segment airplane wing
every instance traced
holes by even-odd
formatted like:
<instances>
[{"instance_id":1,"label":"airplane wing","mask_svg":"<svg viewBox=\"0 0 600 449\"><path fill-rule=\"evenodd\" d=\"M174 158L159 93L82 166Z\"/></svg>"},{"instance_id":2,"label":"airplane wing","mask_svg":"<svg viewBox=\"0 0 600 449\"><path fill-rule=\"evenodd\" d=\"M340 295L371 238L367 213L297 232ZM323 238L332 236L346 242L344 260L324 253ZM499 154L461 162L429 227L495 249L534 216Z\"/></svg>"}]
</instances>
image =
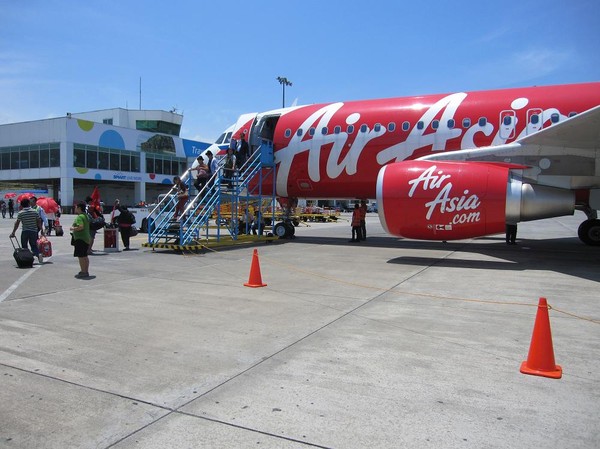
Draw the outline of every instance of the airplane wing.
<instances>
[{"instance_id":1,"label":"airplane wing","mask_svg":"<svg viewBox=\"0 0 600 449\"><path fill-rule=\"evenodd\" d=\"M539 131L533 135L526 136L518 141L523 145L559 146L565 148L577 148L593 150L598 150L600 147L600 105L557 124Z\"/></svg>"},{"instance_id":2,"label":"airplane wing","mask_svg":"<svg viewBox=\"0 0 600 449\"><path fill-rule=\"evenodd\" d=\"M518 164L530 167L524 171L523 176L540 184L570 189L581 188L600 188L600 105L577 115L508 144L439 153L422 157L422 160L483 161Z\"/></svg>"}]
</instances>

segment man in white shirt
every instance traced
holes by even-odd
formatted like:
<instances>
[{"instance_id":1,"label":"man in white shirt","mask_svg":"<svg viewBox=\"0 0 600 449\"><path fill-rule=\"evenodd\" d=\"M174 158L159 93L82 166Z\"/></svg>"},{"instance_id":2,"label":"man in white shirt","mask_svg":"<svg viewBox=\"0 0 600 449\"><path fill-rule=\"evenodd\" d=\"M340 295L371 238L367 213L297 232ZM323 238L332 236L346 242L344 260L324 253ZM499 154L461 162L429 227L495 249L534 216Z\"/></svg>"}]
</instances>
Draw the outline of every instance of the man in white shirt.
<instances>
[{"instance_id":1,"label":"man in white shirt","mask_svg":"<svg viewBox=\"0 0 600 449\"><path fill-rule=\"evenodd\" d=\"M30 198L31 209L35 210L40 216L41 220L43 224L43 228L41 230L41 234L43 235L45 234L44 230L48 228L48 219L46 214L43 208L37 205L37 197L34 196Z\"/></svg>"}]
</instances>

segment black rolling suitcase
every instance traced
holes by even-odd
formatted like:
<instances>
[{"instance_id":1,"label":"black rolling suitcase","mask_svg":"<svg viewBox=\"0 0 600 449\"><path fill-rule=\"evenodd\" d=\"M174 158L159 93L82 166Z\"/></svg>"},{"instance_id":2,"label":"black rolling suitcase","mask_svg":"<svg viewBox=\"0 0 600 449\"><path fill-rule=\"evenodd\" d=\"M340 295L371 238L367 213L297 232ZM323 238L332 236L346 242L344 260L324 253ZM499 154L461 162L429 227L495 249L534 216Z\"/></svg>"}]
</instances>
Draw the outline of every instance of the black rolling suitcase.
<instances>
[{"instance_id":1,"label":"black rolling suitcase","mask_svg":"<svg viewBox=\"0 0 600 449\"><path fill-rule=\"evenodd\" d=\"M34 261L34 257L30 250L26 248L21 248L20 244L16 237L11 237L10 239L14 249L13 255L15 259L19 268L32 268Z\"/></svg>"}]
</instances>

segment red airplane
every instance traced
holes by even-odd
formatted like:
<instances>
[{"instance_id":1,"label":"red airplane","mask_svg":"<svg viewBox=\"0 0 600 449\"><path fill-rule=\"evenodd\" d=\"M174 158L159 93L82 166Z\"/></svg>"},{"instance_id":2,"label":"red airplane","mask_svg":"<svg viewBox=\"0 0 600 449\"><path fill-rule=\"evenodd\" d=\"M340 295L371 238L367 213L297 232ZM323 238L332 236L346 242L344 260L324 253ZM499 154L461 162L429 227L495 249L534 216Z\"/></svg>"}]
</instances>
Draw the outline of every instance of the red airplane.
<instances>
[{"instance_id":1,"label":"red airplane","mask_svg":"<svg viewBox=\"0 0 600 449\"><path fill-rule=\"evenodd\" d=\"M413 239L442 240L463 239L504 232L505 224L573 214L575 209L584 211L588 218L579 227L578 234L583 243L600 246L600 222L597 218L600 202L600 83L523 88L308 105L242 115L230 130L235 140L244 134L252 149L272 145L276 167L276 186L263 184L263 193L273 192L286 204L297 198L377 198L379 218L386 231L394 235Z\"/></svg>"}]
</instances>

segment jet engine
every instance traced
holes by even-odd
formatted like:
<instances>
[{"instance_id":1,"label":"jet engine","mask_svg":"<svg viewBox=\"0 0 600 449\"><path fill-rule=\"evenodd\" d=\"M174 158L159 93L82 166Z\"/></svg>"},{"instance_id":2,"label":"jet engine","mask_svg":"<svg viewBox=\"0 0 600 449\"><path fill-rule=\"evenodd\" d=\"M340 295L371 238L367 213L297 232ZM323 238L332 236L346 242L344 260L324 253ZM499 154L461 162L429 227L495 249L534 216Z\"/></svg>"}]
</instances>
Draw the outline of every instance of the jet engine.
<instances>
[{"instance_id":1,"label":"jet engine","mask_svg":"<svg viewBox=\"0 0 600 449\"><path fill-rule=\"evenodd\" d=\"M521 166L498 163L430 161L405 161L386 165L379 172L377 184L377 199L379 207L379 218L385 230L390 234L408 238L428 240L455 240L505 232L505 224L573 214L575 205L575 196L573 191L544 186L529 184L522 181L520 175Z\"/></svg>"}]
</instances>

